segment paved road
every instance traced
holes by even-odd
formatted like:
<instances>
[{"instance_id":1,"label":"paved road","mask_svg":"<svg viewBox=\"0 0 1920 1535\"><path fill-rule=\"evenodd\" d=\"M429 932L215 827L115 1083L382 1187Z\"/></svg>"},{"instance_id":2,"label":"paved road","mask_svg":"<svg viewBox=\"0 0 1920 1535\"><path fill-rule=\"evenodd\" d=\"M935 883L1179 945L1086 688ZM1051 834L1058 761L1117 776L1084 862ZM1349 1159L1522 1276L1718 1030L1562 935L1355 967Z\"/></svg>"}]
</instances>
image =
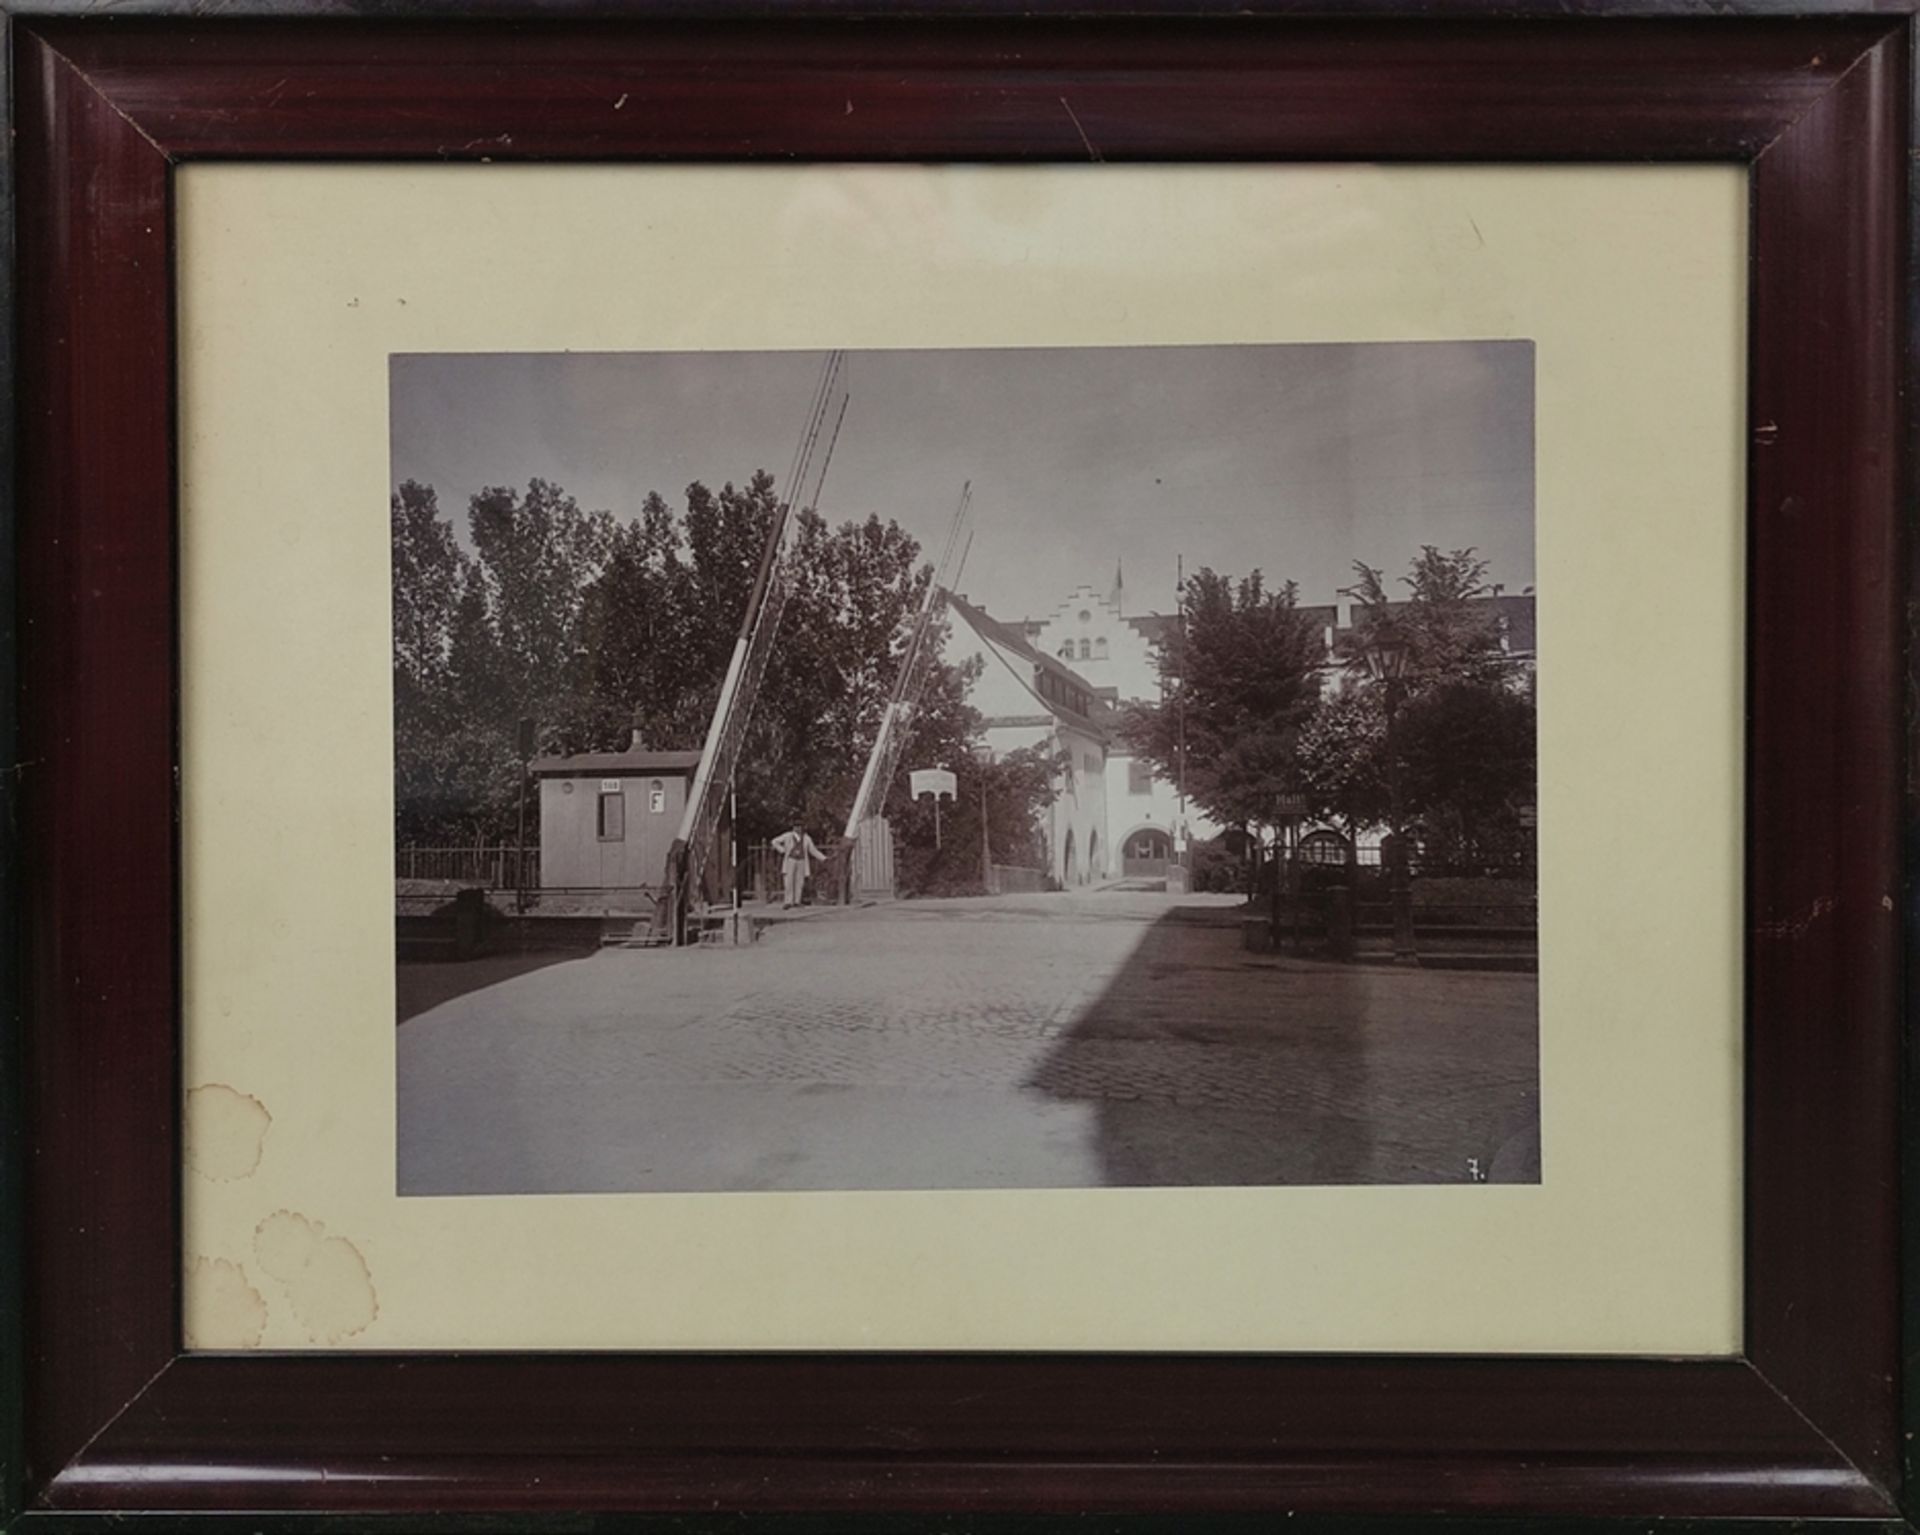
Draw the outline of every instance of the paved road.
<instances>
[{"instance_id":1,"label":"paved road","mask_svg":"<svg viewBox=\"0 0 1920 1535\"><path fill-rule=\"evenodd\" d=\"M1470 1156L1500 1179L1538 1177L1536 987L1532 976L1342 966L1244 953L1226 898L1112 891L927 902L810 915L743 949L607 952L527 973L435 1006L399 1028L400 1187L403 1193L966 1187L1463 1181Z\"/></svg>"}]
</instances>

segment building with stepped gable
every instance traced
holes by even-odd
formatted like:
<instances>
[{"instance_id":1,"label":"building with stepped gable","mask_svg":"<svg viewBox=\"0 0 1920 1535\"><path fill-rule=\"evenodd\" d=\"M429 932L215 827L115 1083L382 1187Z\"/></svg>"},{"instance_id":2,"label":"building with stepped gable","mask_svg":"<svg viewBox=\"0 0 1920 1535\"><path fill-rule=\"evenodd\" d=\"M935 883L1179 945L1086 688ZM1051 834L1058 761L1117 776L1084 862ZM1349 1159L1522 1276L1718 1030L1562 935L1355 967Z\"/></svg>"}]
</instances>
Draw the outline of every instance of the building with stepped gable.
<instances>
[{"instance_id":1,"label":"building with stepped gable","mask_svg":"<svg viewBox=\"0 0 1920 1535\"><path fill-rule=\"evenodd\" d=\"M1116 567L1114 583L1104 594L1085 584L1066 597L1046 618L1024 620L1019 627L1034 648L1082 674L1113 721L1102 773L1111 845L1117 852L1110 869L1115 876L1159 877L1189 839L1208 839L1222 829L1194 805L1183 803L1177 784L1159 775L1129 748L1117 727L1119 713L1129 704L1156 700L1162 695L1157 644L1178 617L1154 613L1128 615L1122 569Z\"/></svg>"},{"instance_id":2,"label":"building with stepped gable","mask_svg":"<svg viewBox=\"0 0 1920 1535\"><path fill-rule=\"evenodd\" d=\"M1122 569L1116 567L1114 582L1104 591L1080 585L1043 618L998 621L964 597L950 595L949 608L959 620L948 658L983 654L989 663L972 701L987 719L987 741L997 754L1053 738L1074 765L1073 783L1062 781L1050 846L1054 876L1067 886L1123 876L1158 877L1187 841L1211 839L1224 829L1128 747L1118 726L1127 705L1160 699L1159 643L1179 617L1155 612L1129 613ZM1530 677L1535 655L1535 597L1531 588L1513 595L1498 587L1481 601L1492 606L1505 648ZM1336 659L1339 640L1352 624L1352 603L1344 600L1299 609L1323 631L1322 689L1341 686L1343 671ZM1097 792L1087 781L1097 774Z\"/></svg>"}]
</instances>

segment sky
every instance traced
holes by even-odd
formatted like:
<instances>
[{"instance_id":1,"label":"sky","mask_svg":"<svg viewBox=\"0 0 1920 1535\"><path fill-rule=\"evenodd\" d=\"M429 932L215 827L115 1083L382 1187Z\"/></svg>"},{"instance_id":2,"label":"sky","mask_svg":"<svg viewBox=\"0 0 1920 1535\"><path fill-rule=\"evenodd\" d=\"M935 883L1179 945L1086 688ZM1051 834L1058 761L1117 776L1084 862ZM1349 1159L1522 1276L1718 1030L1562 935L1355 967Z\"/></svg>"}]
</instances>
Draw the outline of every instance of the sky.
<instances>
[{"instance_id":1,"label":"sky","mask_svg":"<svg viewBox=\"0 0 1920 1535\"><path fill-rule=\"evenodd\" d=\"M1422 544L1476 549L1509 592L1533 585L1534 431L1532 343L1529 341L850 352L844 374L849 406L818 508L829 521L896 519L932 556L941 547L964 481L973 484L973 544L956 587L999 618L1044 617L1082 583L1106 592L1123 562L1128 614L1173 609L1177 564L1297 582L1303 603L1332 602L1358 560L1401 574ZM758 467L784 476L806 422L824 356L816 352L395 355L390 370L392 478L430 483L464 538L466 500L483 487L549 479L588 507L632 518L651 489L679 508L688 482L741 483Z\"/></svg>"}]
</instances>

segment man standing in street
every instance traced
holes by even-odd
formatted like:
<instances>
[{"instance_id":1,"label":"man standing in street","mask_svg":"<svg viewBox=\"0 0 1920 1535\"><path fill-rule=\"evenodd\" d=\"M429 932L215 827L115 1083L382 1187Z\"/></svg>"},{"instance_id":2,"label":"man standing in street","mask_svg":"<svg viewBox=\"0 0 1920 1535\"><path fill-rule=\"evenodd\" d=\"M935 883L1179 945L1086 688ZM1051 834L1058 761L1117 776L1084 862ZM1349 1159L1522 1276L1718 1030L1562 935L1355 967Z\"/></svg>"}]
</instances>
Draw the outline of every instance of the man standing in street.
<instances>
[{"instance_id":1,"label":"man standing in street","mask_svg":"<svg viewBox=\"0 0 1920 1535\"><path fill-rule=\"evenodd\" d=\"M824 861L825 855L819 850L803 827L797 824L788 831L773 839L771 846L781 855L784 880L783 910L801 906L805 886L815 860Z\"/></svg>"}]
</instances>

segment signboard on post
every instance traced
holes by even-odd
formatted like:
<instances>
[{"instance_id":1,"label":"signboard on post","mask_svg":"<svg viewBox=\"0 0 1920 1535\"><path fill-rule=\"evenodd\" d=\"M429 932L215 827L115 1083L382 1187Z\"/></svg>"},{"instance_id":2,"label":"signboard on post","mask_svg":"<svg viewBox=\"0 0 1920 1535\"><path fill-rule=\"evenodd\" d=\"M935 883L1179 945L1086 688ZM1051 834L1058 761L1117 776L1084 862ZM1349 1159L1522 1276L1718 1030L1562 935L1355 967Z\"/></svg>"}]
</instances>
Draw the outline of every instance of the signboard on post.
<instances>
[{"instance_id":1,"label":"signboard on post","mask_svg":"<svg viewBox=\"0 0 1920 1535\"><path fill-rule=\"evenodd\" d=\"M949 770L937 768L913 770L910 774L910 793L915 800L924 795L932 795L934 804L936 849L942 845L939 803L942 797L952 799L956 798L957 782L955 774Z\"/></svg>"},{"instance_id":2,"label":"signboard on post","mask_svg":"<svg viewBox=\"0 0 1920 1535\"><path fill-rule=\"evenodd\" d=\"M910 792L916 800L924 794L933 794L937 799L941 797L951 799L956 797L957 782L955 774L951 770L932 768L910 772Z\"/></svg>"}]
</instances>

